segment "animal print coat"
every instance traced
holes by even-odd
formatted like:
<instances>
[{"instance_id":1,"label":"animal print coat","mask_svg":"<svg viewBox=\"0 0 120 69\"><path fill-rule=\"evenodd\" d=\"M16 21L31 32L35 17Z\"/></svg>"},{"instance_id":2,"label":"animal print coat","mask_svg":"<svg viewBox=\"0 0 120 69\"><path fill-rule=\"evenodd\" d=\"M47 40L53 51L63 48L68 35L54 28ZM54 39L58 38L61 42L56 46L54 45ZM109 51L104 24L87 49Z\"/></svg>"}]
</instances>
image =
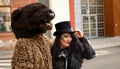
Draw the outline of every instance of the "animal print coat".
<instances>
[{"instance_id":1,"label":"animal print coat","mask_svg":"<svg viewBox=\"0 0 120 69\"><path fill-rule=\"evenodd\" d=\"M52 60L51 62L52 58L51 60L50 49L49 49L51 45L52 47L52 42L50 42L50 39L44 35L42 34L40 35L38 35L34 37L30 38L22 38L18 39L14 52L12 60L12 69L52 69Z\"/></svg>"}]
</instances>

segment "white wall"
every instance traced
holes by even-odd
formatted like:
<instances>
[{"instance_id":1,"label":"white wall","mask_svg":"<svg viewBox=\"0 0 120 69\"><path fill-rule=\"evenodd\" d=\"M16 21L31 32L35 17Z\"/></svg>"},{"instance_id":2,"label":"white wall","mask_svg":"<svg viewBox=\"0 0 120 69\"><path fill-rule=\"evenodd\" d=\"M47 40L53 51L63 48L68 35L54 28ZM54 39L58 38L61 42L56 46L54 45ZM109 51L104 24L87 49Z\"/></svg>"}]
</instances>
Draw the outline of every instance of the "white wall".
<instances>
[{"instance_id":1,"label":"white wall","mask_svg":"<svg viewBox=\"0 0 120 69\"><path fill-rule=\"evenodd\" d=\"M58 23L57 22L69 20L70 22L70 18L69 5L69 0L49 0L49 6L55 13L55 17L52 21L53 23L53 28L51 32L51 35L53 35L53 33L55 30L55 25L54 24ZM51 37L54 39L54 36Z\"/></svg>"},{"instance_id":2,"label":"white wall","mask_svg":"<svg viewBox=\"0 0 120 69\"><path fill-rule=\"evenodd\" d=\"M75 10L75 25L76 29L78 29L82 31L82 18L81 14L82 16L81 7L81 1L79 0L74 0L74 4L75 8L74 6Z\"/></svg>"}]
</instances>

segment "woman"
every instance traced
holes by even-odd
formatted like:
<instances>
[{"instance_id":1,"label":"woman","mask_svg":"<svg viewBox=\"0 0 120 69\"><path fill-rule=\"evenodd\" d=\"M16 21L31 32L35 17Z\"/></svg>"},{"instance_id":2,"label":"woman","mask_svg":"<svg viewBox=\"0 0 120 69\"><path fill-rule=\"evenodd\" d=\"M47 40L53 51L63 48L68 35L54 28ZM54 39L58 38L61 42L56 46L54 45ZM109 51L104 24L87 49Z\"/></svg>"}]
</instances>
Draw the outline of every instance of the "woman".
<instances>
[{"instance_id":1,"label":"woman","mask_svg":"<svg viewBox=\"0 0 120 69\"><path fill-rule=\"evenodd\" d=\"M74 31L71 29L70 22L68 21L64 21L59 23L58 22L55 26L56 28L56 32L54 32L54 36L56 36L53 46L51 49L52 59L53 65L53 69L80 69L83 62L84 57L85 58L87 59L91 59L95 56L95 52L92 48L92 52L91 50L90 52L87 56L86 50L84 46L85 45L89 46L88 45L90 44L85 44L85 42L89 43L85 40L87 39L78 31ZM79 36L79 40L78 38Z\"/></svg>"}]
</instances>

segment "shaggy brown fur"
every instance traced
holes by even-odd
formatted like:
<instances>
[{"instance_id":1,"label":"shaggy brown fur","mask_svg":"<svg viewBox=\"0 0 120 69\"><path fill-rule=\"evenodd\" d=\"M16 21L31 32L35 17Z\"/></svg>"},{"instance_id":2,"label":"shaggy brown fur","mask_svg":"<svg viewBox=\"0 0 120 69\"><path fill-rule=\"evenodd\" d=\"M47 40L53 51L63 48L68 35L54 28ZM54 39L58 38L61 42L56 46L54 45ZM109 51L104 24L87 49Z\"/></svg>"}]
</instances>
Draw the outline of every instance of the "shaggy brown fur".
<instances>
[{"instance_id":1,"label":"shaggy brown fur","mask_svg":"<svg viewBox=\"0 0 120 69\"><path fill-rule=\"evenodd\" d=\"M17 39L18 39L15 47L14 52L12 59L12 69L52 69L52 61L50 52L51 40L43 34L46 32L46 31L52 29L52 25L50 21L55 17L55 16L54 12L42 4L40 3L32 3L27 5L22 8L16 9L12 14L12 19L11 26L14 33Z\"/></svg>"},{"instance_id":2,"label":"shaggy brown fur","mask_svg":"<svg viewBox=\"0 0 120 69\"><path fill-rule=\"evenodd\" d=\"M22 38L28 38L32 37L37 34L44 33L48 30L52 29L52 24L50 22L55 16L53 11L42 4L40 3L31 3L33 4L29 4L22 8L19 8L15 10L12 14L11 26L13 31L14 32L17 39Z\"/></svg>"}]
</instances>

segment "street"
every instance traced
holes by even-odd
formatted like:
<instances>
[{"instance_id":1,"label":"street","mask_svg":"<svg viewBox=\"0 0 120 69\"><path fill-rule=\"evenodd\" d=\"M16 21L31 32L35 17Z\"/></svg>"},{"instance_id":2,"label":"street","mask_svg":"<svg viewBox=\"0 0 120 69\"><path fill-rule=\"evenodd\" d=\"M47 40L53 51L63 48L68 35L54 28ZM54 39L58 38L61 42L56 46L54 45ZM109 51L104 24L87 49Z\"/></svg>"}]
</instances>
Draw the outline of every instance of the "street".
<instances>
[{"instance_id":1,"label":"street","mask_svg":"<svg viewBox=\"0 0 120 69\"><path fill-rule=\"evenodd\" d=\"M96 50L96 52L97 54L95 58L91 60L84 60L84 61L82 69L120 69L120 47L114 47L110 48ZM10 69L11 62L10 64L11 60L10 57L12 56L9 54L12 54L12 51L0 51L0 69ZM2 59L3 58L5 59Z\"/></svg>"},{"instance_id":2,"label":"street","mask_svg":"<svg viewBox=\"0 0 120 69\"><path fill-rule=\"evenodd\" d=\"M0 50L0 69L12 69L10 68L11 66L11 59L13 51L11 50Z\"/></svg>"},{"instance_id":3,"label":"street","mask_svg":"<svg viewBox=\"0 0 120 69\"><path fill-rule=\"evenodd\" d=\"M112 47L114 48L110 48L104 49L96 50L97 55L94 59L90 60L86 60L84 61L82 69L120 69L120 47Z\"/></svg>"}]
</instances>

